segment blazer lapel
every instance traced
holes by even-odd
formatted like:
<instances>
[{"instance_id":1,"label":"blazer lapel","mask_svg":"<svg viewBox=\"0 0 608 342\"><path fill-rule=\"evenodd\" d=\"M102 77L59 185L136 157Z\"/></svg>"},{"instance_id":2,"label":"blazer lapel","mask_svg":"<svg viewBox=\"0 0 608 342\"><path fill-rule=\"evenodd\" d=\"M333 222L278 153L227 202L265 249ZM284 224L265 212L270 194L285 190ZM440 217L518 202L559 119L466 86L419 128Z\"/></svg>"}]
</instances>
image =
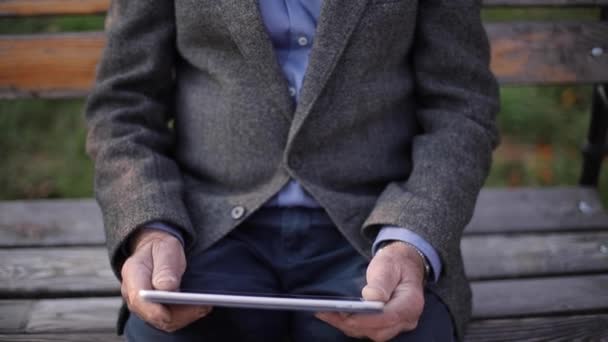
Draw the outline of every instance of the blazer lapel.
<instances>
[{"instance_id":1,"label":"blazer lapel","mask_svg":"<svg viewBox=\"0 0 608 342\"><path fill-rule=\"evenodd\" d=\"M232 36L240 51L252 68L256 69L260 77L265 83L258 86L265 87L273 94L278 94L272 98L286 119L291 122L293 116L294 106L288 91L288 85L277 60L272 43L267 33L261 17L257 3L257 0L217 0L217 4L225 22Z\"/></svg>"},{"instance_id":2,"label":"blazer lapel","mask_svg":"<svg viewBox=\"0 0 608 342\"><path fill-rule=\"evenodd\" d=\"M332 72L365 8L368 0L324 0L318 20L312 49L309 58L309 63L305 75L299 99L290 131L290 139L294 136L308 114Z\"/></svg>"}]
</instances>

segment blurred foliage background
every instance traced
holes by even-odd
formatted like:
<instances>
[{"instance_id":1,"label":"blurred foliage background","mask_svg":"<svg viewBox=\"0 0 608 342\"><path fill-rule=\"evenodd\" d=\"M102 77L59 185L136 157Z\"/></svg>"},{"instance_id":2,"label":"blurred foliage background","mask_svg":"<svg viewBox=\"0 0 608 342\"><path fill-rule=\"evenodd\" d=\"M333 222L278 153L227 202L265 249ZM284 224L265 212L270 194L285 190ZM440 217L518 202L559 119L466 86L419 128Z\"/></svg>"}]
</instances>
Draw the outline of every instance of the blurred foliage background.
<instances>
[{"instance_id":1,"label":"blurred foliage background","mask_svg":"<svg viewBox=\"0 0 608 342\"><path fill-rule=\"evenodd\" d=\"M576 185L580 174L581 158L580 147L584 141L588 126L591 95L591 86L553 86L549 87L501 87L501 99L502 109L497 120L502 133L502 143L495 153L495 161L487 185L492 186L529 186ZM0 199L92 197L93 167L84 150L86 133L82 110L84 99L70 100L0 100L0 146L2 165L0 169ZM78 16L28 19L0 18L0 33L20 34L24 33L99 30L103 28L103 16ZM483 13L484 21L543 20L597 20L599 14L596 10L584 9L486 9ZM608 205L608 165L604 165L600 186L604 203Z\"/></svg>"}]
</instances>

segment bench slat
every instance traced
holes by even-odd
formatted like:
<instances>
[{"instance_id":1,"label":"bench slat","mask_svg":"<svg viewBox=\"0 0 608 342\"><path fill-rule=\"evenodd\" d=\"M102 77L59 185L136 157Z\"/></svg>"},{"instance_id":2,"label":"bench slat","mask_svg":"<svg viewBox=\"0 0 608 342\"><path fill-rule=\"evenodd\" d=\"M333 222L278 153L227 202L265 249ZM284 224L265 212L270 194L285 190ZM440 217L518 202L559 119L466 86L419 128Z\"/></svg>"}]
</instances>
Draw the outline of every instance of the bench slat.
<instances>
[{"instance_id":1,"label":"bench slat","mask_svg":"<svg viewBox=\"0 0 608 342\"><path fill-rule=\"evenodd\" d=\"M74 333L97 332L108 332L114 329L121 301L120 297L93 297L91 298L38 300L19 300L0 301L0 316L10 315L16 307L26 312L25 321L0 326L0 333L42 333L57 332Z\"/></svg>"},{"instance_id":2,"label":"bench slat","mask_svg":"<svg viewBox=\"0 0 608 342\"><path fill-rule=\"evenodd\" d=\"M595 312L608 309L608 275L603 275L512 280L489 281L473 282L473 317L479 319L528 316L553 315L567 313L581 313L587 311Z\"/></svg>"},{"instance_id":3,"label":"bench slat","mask_svg":"<svg viewBox=\"0 0 608 342\"><path fill-rule=\"evenodd\" d=\"M573 187L558 187L554 188L517 188L513 189L485 188L481 192L473 219L464 234L475 234L517 232L543 232L591 230L608 229L608 215L602 206L596 189ZM105 240L100 212L93 199L81 200L42 200L20 201L0 201L0 247L31 246L51 246L103 244Z\"/></svg>"},{"instance_id":4,"label":"bench slat","mask_svg":"<svg viewBox=\"0 0 608 342\"><path fill-rule=\"evenodd\" d=\"M540 7L557 6L561 7L570 6L608 6L608 0L483 0L483 6L493 6L514 7L531 6Z\"/></svg>"},{"instance_id":5,"label":"bench slat","mask_svg":"<svg viewBox=\"0 0 608 342\"><path fill-rule=\"evenodd\" d=\"M536 316L560 314L580 314L586 311L595 312L608 310L608 297L605 290L608 285L608 275L599 276L562 277L504 281L480 282L473 283L474 300L473 298L474 316L478 320L492 318L515 318L521 316ZM0 301L0 316L11 314L15 308L21 305L24 311L30 313L26 317L27 322L19 322L12 325L3 325L0 331L4 333L11 332L39 333L56 332L97 332L112 331L121 301L117 296L107 298L85 298L8 301Z\"/></svg>"},{"instance_id":6,"label":"bench slat","mask_svg":"<svg viewBox=\"0 0 608 342\"><path fill-rule=\"evenodd\" d=\"M608 39L608 23L563 23L557 22L545 23L496 23L486 25L492 48L492 69L503 84L577 83L586 83L603 82L608 80L608 52L596 58L591 56L591 50L595 47L603 47Z\"/></svg>"},{"instance_id":7,"label":"bench slat","mask_svg":"<svg viewBox=\"0 0 608 342\"><path fill-rule=\"evenodd\" d=\"M548 188L486 188L481 191L473 217L465 232L469 234L519 232L525 233L534 232L604 229L608 229L608 214L603 207L596 189L580 187L550 187Z\"/></svg>"},{"instance_id":8,"label":"bench slat","mask_svg":"<svg viewBox=\"0 0 608 342\"><path fill-rule=\"evenodd\" d=\"M0 61L0 98L36 97L61 98L84 96L93 83L95 72L95 67L99 60L101 51L105 43L104 34L99 32L91 33L72 33L7 36L0 36L0 50L2 54Z\"/></svg>"},{"instance_id":9,"label":"bench slat","mask_svg":"<svg viewBox=\"0 0 608 342\"><path fill-rule=\"evenodd\" d=\"M54 15L77 14L84 15L105 13L109 6L111 0L4 0L0 2L0 16L25 16L48 15Z\"/></svg>"},{"instance_id":10,"label":"bench slat","mask_svg":"<svg viewBox=\"0 0 608 342\"><path fill-rule=\"evenodd\" d=\"M75 334L14 334L6 335L0 334L0 341L7 342L80 342L84 341L91 342L123 342L125 341L124 337L118 336L113 332L103 333L87 333Z\"/></svg>"},{"instance_id":11,"label":"bench slat","mask_svg":"<svg viewBox=\"0 0 608 342\"><path fill-rule=\"evenodd\" d=\"M590 57L590 50L595 47L603 47L604 42L608 40L608 23L595 22L575 23L563 22L520 23L491 23L486 25L492 44L492 67L502 84L590 83L608 81L608 52L598 57ZM3 53L0 63L0 98L39 97L76 97L85 95L93 83L95 67L99 59L101 50L105 42L103 33L84 33L7 36L0 37L0 49Z\"/></svg>"},{"instance_id":12,"label":"bench slat","mask_svg":"<svg viewBox=\"0 0 608 342\"><path fill-rule=\"evenodd\" d=\"M559 340L597 340L608 339L608 315L586 315L582 316L550 317L533 318L475 321L470 324L465 338L466 342L502 341ZM87 332L83 333L5 334L0 334L0 340L8 342L64 341L69 342L92 341L90 342L123 341L122 337L116 336L113 332L101 333L93 333Z\"/></svg>"},{"instance_id":13,"label":"bench slat","mask_svg":"<svg viewBox=\"0 0 608 342\"><path fill-rule=\"evenodd\" d=\"M0 2L0 16L24 16L77 14L82 15L105 13L109 6L110 0L4 0ZM608 6L608 0L484 0L484 6L507 6L511 7L534 6Z\"/></svg>"},{"instance_id":14,"label":"bench slat","mask_svg":"<svg viewBox=\"0 0 608 342\"><path fill-rule=\"evenodd\" d=\"M502 279L588 273L608 272L608 232L585 232L573 234L516 235L500 236L468 236L463 239L463 255L468 277L475 280ZM0 250L0 260L4 260L0 267L0 297L11 298L112 295L119 294L119 285L110 268L106 250L102 247L88 247L64 248L31 248Z\"/></svg>"},{"instance_id":15,"label":"bench slat","mask_svg":"<svg viewBox=\"0 0 608 342\"><path fill-rule=\"evenodd\" d=\"M120 294L119 285L111 270L106 250L102 247L77 248L47 248L0 250L0 296L5 298L81 296L116 295Z\"/></svg>"},{"instance_id":16,"label":"bench slat","mask_svg":"<svg viewBox=\"0 0 608 342\"><path fill-rule=\"evenodd\" d=\"M608 272L608 232L592 233L514 235L464 236L462 243L462 249L466 272L469 279L478 280L514 278L604 272Z\"/></svg>"},{"instance_id":17,"label":"bench slat","mask_svg":"<svg viewBox=\"0 0 608 342\"><path fill-rule=\"evenodd\" d=\"M555 188L519 188L513 189L485 188L481 191L473 219L464 234L551 232L608 229L608 215L602 206L596 189L573 187L557 187ZM0 247L33 246L54 246L103 244L105 240L101 214L93 199L81 200L43 200L21 201L0 201Z\"/></svg>"},{"instance_id":18,"label":"bench slat","mask_svg":"<svg viewBox=\"0 0 608 342\"><path fill-rule=\"evenodd\" d=\"M489 342L500 341L553 341L557 340L564 341L592 341L608 340L608 314L601 314L599 315L589 315L558 317L546 317L519 319L487 320L483 321L475 321L470 324L466 336L465 341L470 342L481 342L485 341Z\"/></svg>"},{"instance_id":19,"label":"bench slat","mask_svg":"<svg viewBox=\"0 0 608 342\"><path fill-rule=\"evenodd\" d=\"M0 202L0 247L37 246L86 245L96 244L100 245L105 243L105 237L100 209L93 199L73 200L57 199L52 200L8 201Z\"/></svg>"}]
</instances>

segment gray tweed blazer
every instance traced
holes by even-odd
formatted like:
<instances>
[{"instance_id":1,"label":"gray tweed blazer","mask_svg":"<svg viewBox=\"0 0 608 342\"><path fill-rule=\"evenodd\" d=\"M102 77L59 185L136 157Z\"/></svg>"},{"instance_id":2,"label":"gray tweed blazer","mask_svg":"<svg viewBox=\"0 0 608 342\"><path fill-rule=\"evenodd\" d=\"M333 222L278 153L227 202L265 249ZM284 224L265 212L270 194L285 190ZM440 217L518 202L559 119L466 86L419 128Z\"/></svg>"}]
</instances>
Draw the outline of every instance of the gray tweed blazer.
<instances>
[{"instance_id":1,"label":"gray tweed blazer","mask_svg":"<svg viewBox=\"0 0 608 342\"><path fill-rule=\"evenodd\" d=\"M126 256L120 246L136 228L151 221L163 221L182 229L189 253L205 249L228 233L281 189L293 177L325 208L341 232L361 254L370 257L370 244L381 224L408 227L431 243L439 254L445 267L438 283L429 286L449 307L460 337L471 312L471 291L464 272L460 249L461 233L471 217L476 198L490 168L492 151L498 140L494 119L498 109L497 83L489 68L489 45L480 18L480 0L324 0L299 102L294 105L254 0L113 0L107 45L98 68L97 81L85 107L88 126L87 151L96 163L95 193L103 215L112 265L117 276Z\"/></svg>"}]
</instances>

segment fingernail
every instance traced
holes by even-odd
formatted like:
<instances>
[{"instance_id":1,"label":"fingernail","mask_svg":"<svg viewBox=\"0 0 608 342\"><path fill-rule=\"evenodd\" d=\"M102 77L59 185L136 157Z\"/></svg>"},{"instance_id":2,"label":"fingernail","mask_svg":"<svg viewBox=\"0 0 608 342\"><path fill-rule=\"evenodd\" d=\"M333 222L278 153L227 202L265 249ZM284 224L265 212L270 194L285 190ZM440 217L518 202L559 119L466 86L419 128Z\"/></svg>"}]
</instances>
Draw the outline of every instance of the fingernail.
<instances>
[{"instance_id":1,"label":"fingernail","mask_svg":"<svg viewBox=\"0 0 608 342\"><path fill-rule=\"evenodd\" d=\"M168 276L161 278L157 281L159 282L164 283L173 283L177 281L176 278Z\"/></svg>"}]
</instances>

